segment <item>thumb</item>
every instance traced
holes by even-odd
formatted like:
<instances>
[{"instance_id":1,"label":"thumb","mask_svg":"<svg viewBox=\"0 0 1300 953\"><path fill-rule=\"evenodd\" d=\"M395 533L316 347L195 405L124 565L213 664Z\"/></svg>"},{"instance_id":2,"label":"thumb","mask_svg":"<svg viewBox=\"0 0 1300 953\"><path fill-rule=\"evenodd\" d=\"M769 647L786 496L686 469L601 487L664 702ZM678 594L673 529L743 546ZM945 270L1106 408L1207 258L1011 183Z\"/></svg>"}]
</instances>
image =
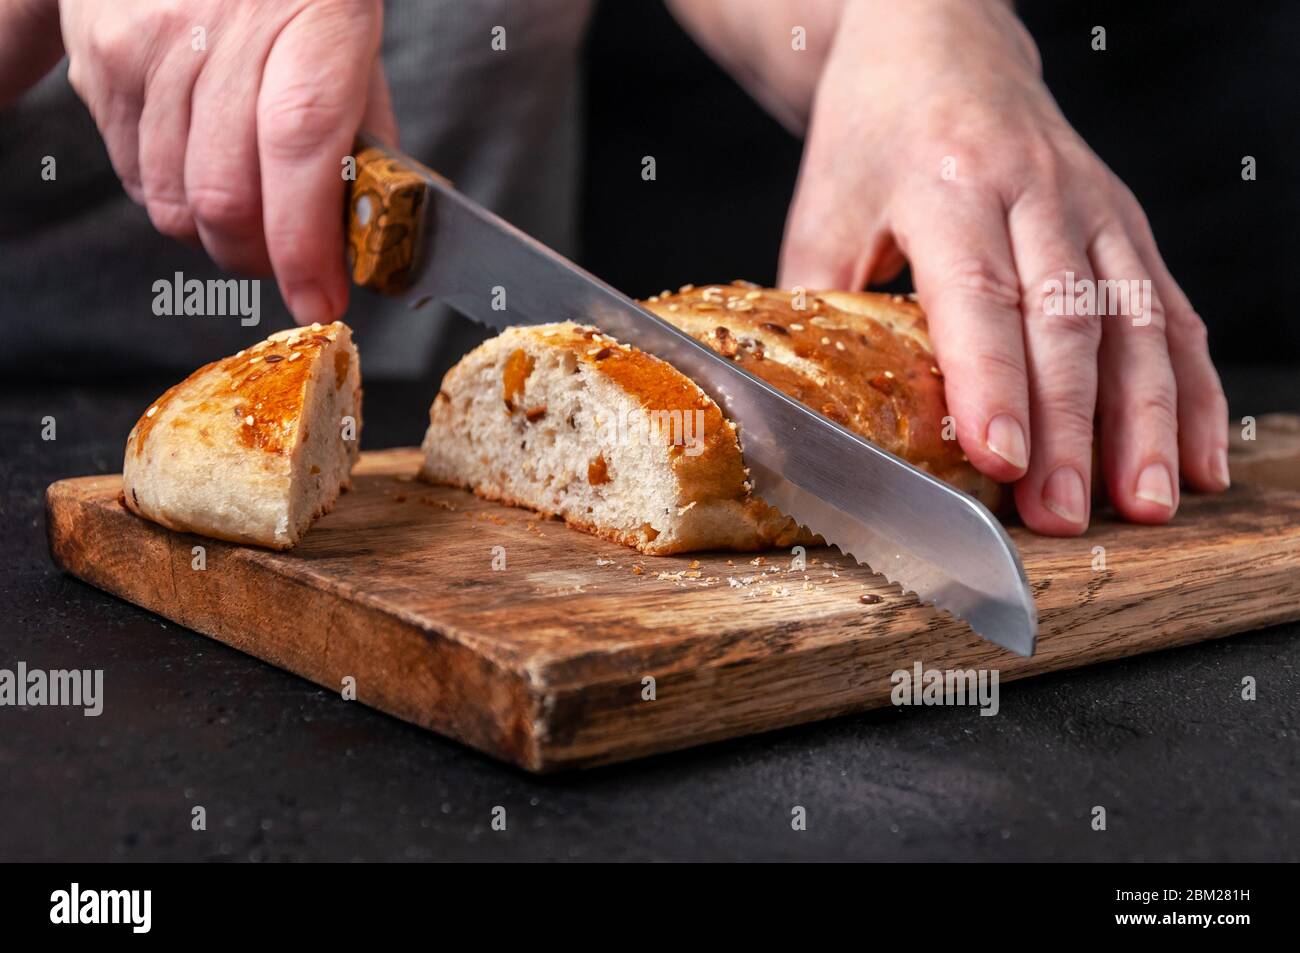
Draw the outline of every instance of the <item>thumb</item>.
<instances>
[{"instance_id":1,"label":"thumb","mask_svg":"<svg viewBox=\"0 0 1300 953\"><path fill-rule=\"evenodd\" d=\"M822 175L814 179L801 175L787 221L781 250L778 283L783 289L797 286L812 289L859 290L871 282L889 281L901 271L904 260L887 225L862 206L846 201L835 186Z\"/></svg>"}]
</instances>

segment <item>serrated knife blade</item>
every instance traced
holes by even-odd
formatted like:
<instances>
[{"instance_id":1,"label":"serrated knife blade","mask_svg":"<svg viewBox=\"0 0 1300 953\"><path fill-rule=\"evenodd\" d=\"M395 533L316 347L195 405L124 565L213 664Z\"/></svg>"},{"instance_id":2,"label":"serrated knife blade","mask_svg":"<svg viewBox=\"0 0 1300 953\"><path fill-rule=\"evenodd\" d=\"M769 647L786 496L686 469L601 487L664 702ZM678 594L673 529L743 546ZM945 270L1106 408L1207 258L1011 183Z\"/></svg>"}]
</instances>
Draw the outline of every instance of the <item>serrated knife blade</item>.
<instances>
[{"instance_id":1,"label":"serrated knife blade","mask_svg":"<svg viewBox=\"0 0 1300 953\"><path fill-rule=\"evenodd\" d=\"M415 308L434 299L491 328L569 320L592 324L613 337L663 359L697 382L738 426L742 449L757 495L854 558L921 599L966 621L980 636L1024 656L1034 654L1038 616L1019 555L1003 527L981 503L813 411L740 368L457 191L445 180L406 157L395 157L424 174L428 187L410 281L400 295Z\"/></svg>"}]
</instances>

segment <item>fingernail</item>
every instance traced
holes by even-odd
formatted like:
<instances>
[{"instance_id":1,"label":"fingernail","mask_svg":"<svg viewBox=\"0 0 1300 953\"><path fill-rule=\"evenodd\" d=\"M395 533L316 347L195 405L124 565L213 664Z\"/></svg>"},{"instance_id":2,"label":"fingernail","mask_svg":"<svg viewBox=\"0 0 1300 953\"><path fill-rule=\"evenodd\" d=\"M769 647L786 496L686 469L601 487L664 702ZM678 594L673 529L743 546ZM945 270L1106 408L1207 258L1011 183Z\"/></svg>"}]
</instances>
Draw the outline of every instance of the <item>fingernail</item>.
<instances>
[{"instance_id":1,"label":"fingernail","mask_svg":"<svg viewBox=\"0 0 1300 953\"><path fill-rule=\"evenodd\" d=\"M1165 507L1173 507L1173 483L1168 469L1163 463L1152 463L1143 469L1136 482L1135 497Z\"/></svg>"},{"instance_id":2,"label":"fingernail","mask_svg":"<svg viewBox=\"0 0 1300 953\"><path fill-rule=\"evenodd\" d=\"M1045 482L1042 494L1043 505L1049 510L1073 525L1086 523L1086 492L1082 478L1077 470L1072 467L1064 466L1054 471Z\"/></svg>"},{"instance_id":3,"label":"fingernail","mask_svg":"<svg viewBox=\"0 0 1300 953\"><path fill-rule=\"evenodd\" d=\"M288 294L288 305L295 322L300 325L310 325L314 323L328 324L334 320L333 310L328 298L319 286L313 284L299 285Z\"/></svg>"},{"instance_id":4,"label":"fingernail","mask_svg":"<svg viewBox=\"0 0 1300 953\"><path fill-rule=\"evenodd\" d=\"M1219 483L1222 489L1227 489L1231 484L1227 450L1221 447L1214 453L1212 466L1215 476Z\"/></svg>"},{"instance_id":5,"label":"fingernail","mask_svg":"<svg viewBox=\"0 0 1300 953\"><path fill-rule=\"evenodd\" d=\"M986 444L991 451L1017 469L1024 469L1028 465L1027 444L1024 430L1015 418L1007 414L998 414L988 424Z\"/></svg>"}]
</instances>

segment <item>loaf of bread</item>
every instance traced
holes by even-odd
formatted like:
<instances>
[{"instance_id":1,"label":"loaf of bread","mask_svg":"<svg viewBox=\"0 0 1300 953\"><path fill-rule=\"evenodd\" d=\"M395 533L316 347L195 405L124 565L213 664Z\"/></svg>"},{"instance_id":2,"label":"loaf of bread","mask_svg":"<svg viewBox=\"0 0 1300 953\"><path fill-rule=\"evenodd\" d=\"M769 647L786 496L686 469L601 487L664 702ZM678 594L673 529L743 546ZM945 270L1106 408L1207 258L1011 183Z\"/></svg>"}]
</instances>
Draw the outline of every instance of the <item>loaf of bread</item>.
<instances>
[{"instance_id":1,"label":"loaf of bread","mask_svg":"<svg viewBox=\"0 0 1300 953\"><path fill-rule=\"evenodd\" d=\"M571 525L656 555L714 549L749 551L816 539L752 494L734 425L696 384L666 363L586 326L563 323L509 329L474 350L448 372L431 408L421 476L428 481L464 486L483 496L559 516ZM739 282L726 286L688 287L641 302L649 309L760 378L880 446L987 502L994 503L999 487L973 470L955 441L943 439L945 408L942 377L934 363L921 308L902 296L839 292L808 293L804 298Z\"/></svg>"},{"instance_id":2,"label":"loaf of bread","mask_svg":"<svg viewBox=\"0 0 1300 953\"><path fill-rule=\"evenodd\" d=\"M294 547L314 520L331 508L341 491L349 486L351 469L359 454L361 388L358 356L348 326L338 322L278 332L256 346L203 367L149 405L128 436L123 473L123 501L134 513L172 529L277 549Z\"/></svg>"}]
</instances>

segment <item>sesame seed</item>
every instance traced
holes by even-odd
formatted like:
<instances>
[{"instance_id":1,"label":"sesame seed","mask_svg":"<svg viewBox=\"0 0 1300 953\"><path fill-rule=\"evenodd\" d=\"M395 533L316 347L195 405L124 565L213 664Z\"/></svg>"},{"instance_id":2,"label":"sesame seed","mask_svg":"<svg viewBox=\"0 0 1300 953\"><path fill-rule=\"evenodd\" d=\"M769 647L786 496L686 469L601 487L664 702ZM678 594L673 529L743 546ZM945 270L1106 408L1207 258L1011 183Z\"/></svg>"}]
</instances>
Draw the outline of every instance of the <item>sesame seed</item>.
<instances>
[{"instance_id":1,"label":"sesame seed","mask_svg":"<svg viewBox=\"0 0 1300 953\"><path fill-rule=\"evenodd\" d=\"M684 294L693 291L696 287L692 284L688 283L683 285L679 288L679 292Z\"/></svg>"},{"instance_id":2,"label":"sesame seed","mask_svg":"<svg viewBox=\"0 0 1300 953\"><path fill-rule=\"evenodd\" d=\"M803 331L806 327L800 323L793 323L790 325L790 329L796 331Z\"/></svg>"},{"instance_id":3,"label":"sesame seed","mask_svg":"<svg viewBox=\"0 0 1300 953\"><path fill-rule=\"evenodd\" d=\"M254 417L250 414L244 418L244 424L250 427L254 425L255 421Z\"/></svg>"},{"instance_id":4,"label":"sesame seed","mask_svg":"<svg viewBox=\"0 0 1300 953\"><path fill-rule=\"evenodd\" d=\"M235 356L238 357L242 356L246 353L244 349L240 349L236 354Z\"/></svg>"},{"instance_id":5,"label":"sesame seed","mask_svg":"<svg viewBox=\"0 0 1300 953\"><path fill-rule=\"evenodd\" d=\"M262 360L262 356L258 356L250 359L249 364L250 366L259 362Z\"/></svg>"},{"instance_id":6,"label":"sesame seed","mask_svg":"<svg viewBox=\"0 0 1300 953\"><path fill-rule=\"evenodd\" d=\"M932 364L929 369L930 373L937 377L942 375L938 367Z\"/></svg>"},{"instance_id":7,"label":"sesame seed","mask_svg":"<svg viewBox=\"0 0 1300 953\"><path fill-rule=\"evenodd\" d=\"M322 325L318 322L314 322L310 327L310 331L316 332L322 330Z\"/></svg>"},{"instance_id":8,"label":"sesame seed","mask_svg":"<svg viewBox=\"0 0 1300 953\"><path fill-rule=\"evenodd\" d=\"M146 414L146 417L151 418L157 413L158 409L157 405L156 405L149 408Z\"/></svg>"},{"instance_id":9,"label":"sesame seed","mask_svg":"<svg viewBox=\"0 0 1300 953\"><path fill-rule=\"evenodd\" d=\"M844 351L846 350L845 346L842 341L836 341L835 344L836 349L840 351Z\"/></svg>"},{"instance_id":10,"label":"sesame seed","mask_svg":"<svg viewBox=\"0 0 1300 953\"><path fill-rule=\"evenodd\" d=\"M303 355L301 351L294 352L288 359L291 362L300 359Z\"/></svg>"},{"instance_id":11,"label":"sesame seed","mask_svg":"<svg viewBox=\"0 0 1300 953\"><path fill-rule=\"evenodd\" d=\"M820 340L821 345L828 345L831 343L829 337L823 336Z\"/></svg>"},{"instance_id":12,"label":"sesame seed","mask_svg":"<svg viewBox=\"0 0 1300 953\"><path fill-rule=\"evenodd\" d=\"M671 312L677 312L679 309L679 305L675 304L668 304L668 310Z\"/></svg>"},{"instance_id":13,"label":"sesame seed","mask_svg":"<svg viewBox=\"0 0 1300 953\"><path fill-rule=\"evenodd\" d=\"M895 376L893 372L887 369L884 373L885 377L892 380Z\"/></svg>"},{"instance_id":14,"label":"sesame seed","mask_svg":"<svg viewBox=\"0 0 1300 953\"><path fill-rule=\"evenodd\" d=\"M747 300L755 300L761 297L761 291L753 290L746 293L745 298Z\"/></svg>"}]
</instances>

